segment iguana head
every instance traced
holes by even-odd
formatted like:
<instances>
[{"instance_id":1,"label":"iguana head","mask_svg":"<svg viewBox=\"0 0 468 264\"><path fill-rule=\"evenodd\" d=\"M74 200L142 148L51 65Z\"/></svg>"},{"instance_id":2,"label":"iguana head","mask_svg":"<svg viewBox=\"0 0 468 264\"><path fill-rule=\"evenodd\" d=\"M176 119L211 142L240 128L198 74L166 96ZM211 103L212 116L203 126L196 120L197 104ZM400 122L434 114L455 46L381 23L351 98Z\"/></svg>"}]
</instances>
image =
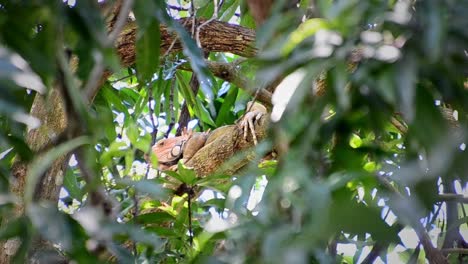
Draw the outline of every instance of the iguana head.
<instances>
[{"instance_id":1,"label":"iguana head","mask_svg":"<svg viewBox=\"0 0 468 264\"><path fill-rule=\"evenodd\" d=\"M152 151L156 156L158 160L158 169L162 170L166 170L177 163L182 157L184 148L185 148L185 144L192 135L191 131L188 132L184 130L183 134L181 136L169 138L162 139L156 142L152 147Z\"/></svg>"}]
</instances>

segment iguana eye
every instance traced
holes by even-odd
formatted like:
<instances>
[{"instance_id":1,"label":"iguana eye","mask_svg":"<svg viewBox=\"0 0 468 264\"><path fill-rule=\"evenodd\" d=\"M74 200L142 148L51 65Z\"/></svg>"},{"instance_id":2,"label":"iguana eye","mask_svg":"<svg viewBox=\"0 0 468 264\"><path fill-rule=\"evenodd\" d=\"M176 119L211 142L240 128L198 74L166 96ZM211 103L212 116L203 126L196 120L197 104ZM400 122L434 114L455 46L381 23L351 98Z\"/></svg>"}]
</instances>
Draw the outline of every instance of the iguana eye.
<instances>
[{"instance_id":1,"label":"iguana eye","mask_svg":"<svg viewBox=\"0 0 468 264\"><path fill-rule=\"evenodd\" d=\"M171 156L174 157L179 157L181 154L181 145L175 145L171 150Z\"/></svg>"},{"instance_id":2,"label":"iguana eye","mask_svg":"<svg viewBox=\"0 0 468 264\"><path fill-rule=\"evenodd\" d=\"M163 146L165 142L166 141L161 141L161 143L160 141L158 145L160 146Z\"/></svg>"}]
</instances>

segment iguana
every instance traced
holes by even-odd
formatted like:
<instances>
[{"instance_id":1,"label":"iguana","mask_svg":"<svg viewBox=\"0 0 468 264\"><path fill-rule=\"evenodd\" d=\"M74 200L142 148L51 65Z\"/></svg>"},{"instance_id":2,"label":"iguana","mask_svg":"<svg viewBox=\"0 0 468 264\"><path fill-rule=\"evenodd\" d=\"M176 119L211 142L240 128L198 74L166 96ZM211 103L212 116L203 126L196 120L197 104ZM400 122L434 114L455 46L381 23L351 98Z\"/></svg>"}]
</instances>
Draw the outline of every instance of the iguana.
<instances>
[{"instance_id":1,"label":"iguana","mask_svg":"<svg viewBox=\"0 0 468 264\"><path fill-rule=\"evenodd\" d=\"M158 160L158 169L163 171L166 170L175 170L178 162L180 160L187 164L200 149L214 141L225 132L226 126L213 130L215 131L197 132L184 129L182 135L180 136L158 140L152 147L152 151L156 156ZM246 108L246 112L242 118L235 123L243 132L243 138L246 140L250 131L254 144L258 144L255 129L255 125L267 112L266 108L261 104L254 102L249 102Z\"/></svg>"}]
</instances>

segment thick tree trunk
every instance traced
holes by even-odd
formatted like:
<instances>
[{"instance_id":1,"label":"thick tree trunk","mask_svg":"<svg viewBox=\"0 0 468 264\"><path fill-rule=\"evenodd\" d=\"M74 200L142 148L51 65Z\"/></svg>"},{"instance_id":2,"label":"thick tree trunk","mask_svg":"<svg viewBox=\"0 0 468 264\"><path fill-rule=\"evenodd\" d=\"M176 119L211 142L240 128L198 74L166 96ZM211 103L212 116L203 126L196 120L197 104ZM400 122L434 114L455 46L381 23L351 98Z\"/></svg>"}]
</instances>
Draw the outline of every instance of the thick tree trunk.
<instances>
[{"instance_id":1,"label":"thick tree trunk","mask_svg":"<svg viewBox=\"0 0 468 264\"><path fill-rule=\"evenodd\" d=\"M67 122L62 97L58 91L54 89L48 97L36 96L31 109L31 114L40 119L42 125L38 128L30 131L27 136L26 139L31 149L37 152L51 145L52 141L65 130ZM45 174L35 195L41 199L57 203L60 189L62 186L64 171L66 165L67 157L62 157L55 161L49 171ZM12 170L11 185L10 183L11 193L19 198L13 214L3 220L2 225L6 225L9 221L13 221L24 213L24 205L21 200L25 187L28 165L21 161L18 161L13 164ZM10 263L10 259L14 254L20 243L19 239L10 239L4 243L0 243L0 263ZM42 243L34 244L39 248L43 248L47 246Z\"/></svg>"}]
</instances>

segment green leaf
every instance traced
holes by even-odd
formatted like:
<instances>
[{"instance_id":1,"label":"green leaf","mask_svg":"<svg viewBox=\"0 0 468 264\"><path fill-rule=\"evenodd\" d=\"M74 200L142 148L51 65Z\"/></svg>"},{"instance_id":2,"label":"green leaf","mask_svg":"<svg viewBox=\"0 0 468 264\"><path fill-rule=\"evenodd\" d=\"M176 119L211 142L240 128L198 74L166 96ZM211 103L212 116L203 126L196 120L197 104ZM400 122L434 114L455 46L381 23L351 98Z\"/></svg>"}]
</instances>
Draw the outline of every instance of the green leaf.
<instances>
[{"instance_id":1,"label":"green leaf","mask_svg":"<svg viewBox=\"0 0 468 264\"><path fill-rule=\"evenodd\" d=\"M189 108L193 109L193 110L198 118L199 118L205 123L209 125L214 127L216 125L215 124L206 108L203 105L200 99L194 96L193 92L183 76L178 72L176 74L180 90L183 96L186 100Z\"/></svg>"},{"instance_id":2,"label":"green leaf","mask_svg":"<svg viewBox=\"0 0 468 264\"><path fill-rule=\"evenodd\" d=\"M39 76L33 72L26 61L19 55L10 51L2 46L0 46L0 80L9 80L15 83L18 87L23 87L34 90L40 93L45 93L46 88Z\"/></svg>"},{"instance_id":3,"label":"green leaf","mask_svg":"<svg viewBox=\"0 0 468 264\"><path fill-rule=\"evenodd\" d=\"M336 96L339 109L343 111L347 111L350 107L351 101L350 95L347 88L348 82L347 80L349 79L347 67L345 62L342 63L338 63L334 68L332 68L329 72L327 76L330 80Z\"/></svg>"},{"instance_id":4,"label":"green leaf","mask_svg":"<svg viewBox=\"0 0 468 264\"><path fill-rule=\"evenodd\" d=\"M206 1L207 2L205 5L201 5L199 9L198 7L196 14L197 14L197 17L202 18L209 19L213 17L214 10L214 6L213 4ZM206 0L202 0L204 1Z\"/></svg>"},{"instance_id":5,"label":"green leaf","mask_svg":"<svg viewBox=\"0 0 468 264\"><path fill-rule=\"evenodd\" d=\"M232 116L232 112L231 112L234 107L235 102L238 94L238 88L232 85L231 86L223 102L216 118L216 126L219 127L219 126L227 124L231 122L230 116Z\"/></svg>"},{"instance_id":6,"label":"green leaf","mask_svg":"<svg viewBox=\"0 0 468 264\"><path fill-rule=\"evenodd\" d=\"M114 116L111 108L109 105L103 106L96 105L96 112L99 113L96 120L92 120L96 122L101 126L96 127L96 131L102 130L102 132L101 139L105 139L108 142L115 139L117 136L117 134L114 121Z\"/></svg>"},{"instance_id":7,"label":"green leaf","mask_svg":"<svg viewBox=\"0 0 468 264\"><path fill-rule=\"evenodd\" d=\"M165 173L174 178L178 180L182 183L184 183L188 185L192 185L196 183L198 179L194 170L188 168L184 166L182 162L178 162L178 168L177 172L173 171L166 171Z\"/></svg>"},{"instance_id":8,"label":"green leaf","mask_svg":"<svg viewBox=\"0 0 468 264\"><path fill-rule=\"evenodd\" d=\"M295 30L290 34L288 39L284 45L282 49L282 55L286 56L292 52L296 46L307 38L312 36L320 30L329 28L327 21L321 18L314 18L305 21Z\"/></svg>"},{"instance_id":9,"label":"green leaf","mask_svg":"<svg viewBox=\"0 0 468 264\"><path fill-rule=\"evenodd\" d=\"M104 228L115 234L125 234L129 236L132 240L138 242L148 245L152 246L156 252L161 252L165 243L163 240L153 233L147 231L142 229L141 227L129 224L108 223Z\"/></svg>"},{"instance_id":10,"label":"green leaf","mask_svg":"<svg viewBox=\"0 0 468 264\"><path fill-rule=\"evenodd\" d=\"M367 162L363 167L367 172L371 172L371 173L376 171L378 167L376 163L371 161L372 162Z\"/></svg>"},{"instance_id":11,"label":"green leaf","mask_svg":"<svg viewBox=\"0 0 468 264\"><path fill-rule=\"evenodd\" d=\"M220 18L218 19L221 21L229 22L232 18L239 7L239 0L229 0L224 2L220 11L222 11L220 13L222 14Z\"/></svg>"},{"instance_id":12,"label":"green leaf","mask_svg":"<svg viewBox=\"0 0 468 264\"><path fill-rule=\"evenodd\" d=\"M385 241L399 243L398 231L395 227L391 227L380 217L380 209L376 207L367 206L363 203L359 203L353 200L348 200L344 197L339 199L335 199L330 209L330 228L333 230L338 230L355 235L361 235L365 236L366 233L370 233L375 240L380 241ZM359 221L355 221L355 219L359 219Z\"/></svg>"},{"instance_id":13,"label":"green leaf","mask_svg":"<svg viewBox=\"0 0 468 264\"><path fill-rule=\"evenodd\" d=\"M398 68L397 73L394 77L397 84L397 91L399 96L400 102L400 111L405 114L405 119L412 123L415 116L415 101L416 87L417 75L418 67L417 60L413 54L409 53L398 63Z\"/></svg>"},{"instance_id":14,"label":"green leaf","mask_svg":"<svg viewBox=\"0 0 468 264\"><path fill-rule=\"evenodd\" d=\"M127 128L126 133L127 131L127 135L131 143L133 144L138 141L139 135L139 131L137 125L135 123L131 123Z\"/></svg>"},{"instance_id":15,"label":"green leaf","mask_svg":"<svg viewBox=\"0 0 468 264\"><path fill-rule=\"evenodd\" d=\"M138 215L137 221L138 223L147 224L159 224L174 220L174 217L171 215L165 212L152 212L154 213L150 213Z\"/></svg>"},{"instance_id":16,"label":"green leaf","mask_svg":"<svg viewBox=\"0 0 468 264\"><path fill-rule=\"evenodd\" d=\"M149 150L151 143L151 136L150 134L146 134L143 136L138 138L137 142L134 143L134 148L138 149L145 153Z\"/></svg>"},{"instance_id":17,"label":"green leaf","mask_svg":"<svg viewBox=\"0 0 468 264\"><path fill-rule=\"evenodd\" d=\"M254 29L256 25L255 26L255 22L251 14L247 12L242 12L241 10L242 13L240 25L247 28ZM241 3L244 2L246 1L241 1Z\"/></svg>"},{"instance_id":18,"label":"green leaf","mask_svg":"<svg viewBox=\"0 0 468 264\"><path fill-rule=\"evenodd\" d=\"M210 0L194 0L193 3L196 9L199 9L207 5L209 5L213 6Z\"/></svg>"},{"instance_id":19,"label":"green leaf","mask_svg":"<svg viewBox=\"0 0 468 264\"><path fill-rule=\"evenodd\" d=\"M172 228L157 227L153 226L146 229L147 230L152 232L160 236L170 238L175 238L180 239L181 235Z\"/></svg>"},{"instance_id":20,"label":"green leaf","mask_svg":"<svg viewBox=\"0 0 468 264\"><path fill-rule=\"evenodd\" d=\"M78 182L77 177L73 170L74 169L68 168L66 171L64 178L63 186L67 191L71 197L81 202L83 195L83 193L79 183Z\"/></svg>"},{"instance_id":21,"label":"green leaf","mask_svg":"<svg viewBox=\"0 0 468 264\"><path fill-rule=\"evenodd\" d=\"M163 23L167 25L175 31L179 36L179 38L183 47L183 54L190 58L190 64L200 83L200 86L207 99L209 104L213 104L212 103L214 97L213 93L212 88L216 82L212 74L207 67L201 50L185 29L178 23L171 18L167 13L165 9L165 3L161 0L157 0L157 6L156 17Z\"/></svg>"},{"instance_id":22,"label":"green leaf","mask_svg":"<svg viewBox=\"0 0 468 264\"><path fill-rule=\"evenodd\" d=\"M362 139L356 134L353 133L351 136L349 143L352 148L357 148L361 147L362 143Z\"/></svg>"},{"instance_id":23,"label":"green leaf","mask_svg":"<svg viewBox=\"0 0 468 264\"><path fill-rule=\"evenodd\" d=\"M117 258L119 263L135 263L136 261L135 257L132 254L128 249L122 246L114 244L115 243L110 243L110 245L108 246L113 255Z\"/></svg>"},{"instance_id":24,"label":"green leaf","mask_svg":"<svg viewBox=\"0 0 468 264\"><path fill-rule=\"evenodd\" d=\"M181 162L179 162L178 165L178 172L181 178L182 182L188 184L188 185L192 185L196 183L197 179L197 176L194 170L187 167Z\"/></svg>"},{"instance_id":25,"label":"green leaf","mask_svg":"<svg viewBox=\"0 0 468 264\"><path fill-rule=\"evenodd\" d=\"M10 48L19 54L26 60L31 68L41 77L46 88L51 85L56 73L56 53L60 44L57 37L58 31L58 25L62 23L63 8L64 6L57 2L41 5L30 1L24 2L13 2L7 3L3 0L2 5L2 13L0 33L2 41ZM27 78L22 80L22 82L28 82Z\"/></svg>"},{"instance_id":26,"label":"green leaf","mask_svg":"<svg viewBox=\"0 0 468 264\"><path fill-rule=\"evenodd\" d=\"M2 225L0 229L0 240L6 240L15 237L20 236L29 230L28 226L29 224L28 219L23 216L18 218L8 221L8 223Z\"/></svg>"},{"instance_id":27,"label":"green leaf","mask_svg":"<svg viewBox=\"0 0 468 264\"><path fill-rule=\"evenodd\" d=\"M28 171L27 179L25 187L25 202L26 204L30 203L33 199L34 194L36 187L41 177L49 168L55 160L69 153L78 147L90 143L90 139L86 136L82 136L68 141L63 143L48 151L34 160L30 167Z\"/></svg>"},{"instance_id":28,"label":"green leaf","mask_svg":"<svg viewBox=\"0 0 468 264\"><path fill-rule=\"evenodd\" d=\"M119 112L123 112L124 113L126 117L130 116L128 109L123 103L122 100L117 94L116 90L109 85L105 85L101 90L105 99L111 103Z\"/></svg>"},{"instance_id":29,"label":"green leaf","mask_svg":"<svg viewBox=\"0 0 468 264\"><path fill-rule=\"evenodd\" d=\"M188 106L193 107L191 108L195 107L195 96L186 79L180 72L176 72L176 75L179 86L178 86L180 91L187 102Z\"/></svg>"},{"instance_id":30,"label":"green leaf","mask_svg":"<svg viewBox=\"0 0 468 264\"><path fill-rule=\"evenodd\" d=\"M99 8L97 2L89 1L77 1L76 3L75 10L79 16L81 20L80 22L82 27L86 27L86 29L93 38L93 42L100 46L105 46L104 40L106 39L103 37L107 36L107 31L104 25L105 25L104 20L102 16Z\"/></svg>"},{"instance_id":31,"label":"green leaf","mask_svg":"<svg viewBox=\"0 0 468 264\"><path fill-rule=\"evenodd\" d=\"M134 9L138 28L136 46L136 57L137 75L140 81L140 85L144 85L150 81L158 70L160 64L159 60L161 39L160 36L159 24L158 20L151 16L151 13L155 8L153 1L136 1Z\"/></svg>"},{"instance_id":32,"label":"green leaf","mask_svg":"<svg viewBox=\"0 0 468 264\"><path fill-rule=\"evenodd\" d=\"M142 112L148 104L149 96L149 92L148 88L144 87L146 88L140 90L140 95L138 100L135 104L135 108L134 113L135 119L139 119L141 118L141 114Z\"/></svg>"},{"instance_id":33,"label":"green leaf","mask_svg":"<svg viewBox=\"0 0 468 264\"><path fill-rule=\"evenodd\" d=\"M224 209L225 207L226 199L222 198L215 198L211 199L202 203L203 206L206 207L210 208L213 207L219 209Z\"/></svg>"},{"instance_id":34,"label":"green leaf","mask_svg":"<svg viewBox=\"0 0 468 264\"><path fill-rule=\"evenodd\" d=\"M216 127L215 123L211 117L210 113L208 111L203 104L201 100L197 97L196 100L196 105L195 109L197 109L199 114L198 116L204 123L209 125L213 127Z\"/></svg>"},{"instance_id":35,"label":"green leaf","mask_svg":"<svg viewBox=\"0 0 468 264\"><path fill-rule=\"evenodd\" d=\"M102 166L107 166L111 165L113 158L117 157L121 157L125 156L125 153L130 150L129 149L126 142L120 141L115 141L110 144L109 149L101 154L100 158L100 162Z\"/></svg>"},{"instance_id":36,"label":"green leaf","mask_svg":"<svg viewBox=\"0 0 468 264\"><path fill-rule=\"evenodd\" d=\"M55 206L41 206L37 204L32 203L27 207L27 212L30 217L31 221L35 227L41 234L44 238L48 240L57 244L60 244L63 249L69 252L72 248L74 238L70 225L69 221L71 221L70 216L59 212Z\"/></svg>"},{"instance_id":37,"label":"green leaf","mask_svg":"<svg viewBox=\"0 0 468 264\"><path fill-rule=\"evenodd\" d=\"M158 184L151 180L147 180L133 181L128 178L124 178L116 181L119 184L121 184L134 187L137 191L150 195L152 198L157 199L163 200L166 199L168 194L161 184Z\"/></svg>"},{"instance_id":38,"label":"green leaf","mask_svg":"<svg viewBox=\"0 0 468 264\"><path fill-rule=\"evenodd\" d=\"M22 161L30 161L33 157L33 153L27 143L22 136L21 134L20 137L19 137L13 134L11 134L7 136L7 140L19 155Z\"/></svg>"},{"instance_id":39,"label":"green leaf","mask_svg":"<svg viewBox=\"0 0 468 264\"><path fill-rule=\"evenodd\" d=\"M140 100L141 96L136 90L135 88L131 87L132 88L125 87L119 90L119 96L122 97L121 100L128 104L132 105L131 106L135 105L138 100Z\"/></svg>"},{"instance_id":40,"label":"green leaf","mask_svg":"<svg viewBox=\"0 0 468 264\"><path fill-rule=\"evenodd\" d=\"M123 173L125 175L129 175L132 168L133 163L134 161L134 157L135 155L133 150L128 150L130 151L126 151L125 154L124 159L125 157L125 167Z\"/></svg>"},{"instance_id":41,"label":"green leaf","mask_svg":"<svg viewBox=\"0 0 468 264\"><path fill-rule=\"evenodd\" d=\"M24 216L17 218L12 220L7 223L2 223L3 226L0 229L0 240L15 239L9 242L11 243L20 243L19 247L12 258L10 263L24 263L31 243L32 235L32 231L30 225L29 219ZM6 240L1 242L7 242Z\"/></svg>"},{"instance_id":42,"label":"green leaf","mask_svg":"<svg viewBox=\"0 0 468 264\"><path fill-rule=\"evenodd\" d=\"M447 11L442 4L438 3L438 1L427 1L421 4L423 9L420 11L424 13L423 19L425 19L426 25L424 26L431 30L424 30L422 44L424 48L426 58L433 63L439 59L442 54L442 49L443 41L447 39L445 35L447 19L444 18Z\"/></svg>"}]
</instances>

